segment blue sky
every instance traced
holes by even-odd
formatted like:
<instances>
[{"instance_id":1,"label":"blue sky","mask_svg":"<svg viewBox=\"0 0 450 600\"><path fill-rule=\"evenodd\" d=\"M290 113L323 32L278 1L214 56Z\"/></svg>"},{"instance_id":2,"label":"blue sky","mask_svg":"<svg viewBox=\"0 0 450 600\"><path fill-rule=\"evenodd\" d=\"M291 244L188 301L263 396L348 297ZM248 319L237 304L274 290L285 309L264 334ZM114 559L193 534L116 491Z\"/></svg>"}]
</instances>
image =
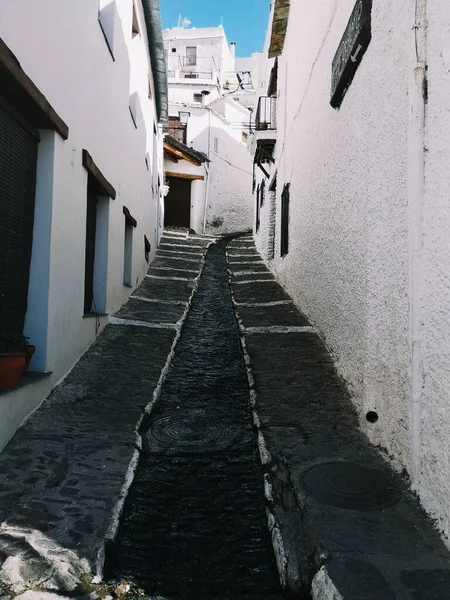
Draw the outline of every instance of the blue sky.
<instances>
[{"instance_id":1,"label":"blue sky","mask_svg":"<svg viewBox=\"0 0 450 600\"><path fill-rule=\"evenodd\" d=\"M209 27L221 25L221 19L229 42L233 41L237 42L236 55L240 57L249 56L256 51L262 51L268 21L270 0L160 0L161 8L163 29L177 26L179 14L191 21L190 27Z\"/></svg>"}]
</instances>

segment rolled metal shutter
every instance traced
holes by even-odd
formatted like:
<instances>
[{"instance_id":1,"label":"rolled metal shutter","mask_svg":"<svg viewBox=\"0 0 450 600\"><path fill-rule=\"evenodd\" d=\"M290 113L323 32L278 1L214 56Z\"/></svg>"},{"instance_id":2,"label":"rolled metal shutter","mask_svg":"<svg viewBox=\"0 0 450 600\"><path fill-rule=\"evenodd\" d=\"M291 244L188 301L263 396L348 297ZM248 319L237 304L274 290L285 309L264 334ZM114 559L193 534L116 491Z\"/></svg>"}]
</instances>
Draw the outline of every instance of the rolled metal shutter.
<instances>
[{"instance_id":1,"label":"rolled metal shutter","mask_svg":"<svg viewBox=\"0 0 450 600\"><path fill-rule=\"evenodd\" d=\"M33 231L35 200L37 154L39 137L38 132L24 121L5 100L1 99L0 108L0 329L22 333L26 314Z\"/></svg>"}]
</instances>

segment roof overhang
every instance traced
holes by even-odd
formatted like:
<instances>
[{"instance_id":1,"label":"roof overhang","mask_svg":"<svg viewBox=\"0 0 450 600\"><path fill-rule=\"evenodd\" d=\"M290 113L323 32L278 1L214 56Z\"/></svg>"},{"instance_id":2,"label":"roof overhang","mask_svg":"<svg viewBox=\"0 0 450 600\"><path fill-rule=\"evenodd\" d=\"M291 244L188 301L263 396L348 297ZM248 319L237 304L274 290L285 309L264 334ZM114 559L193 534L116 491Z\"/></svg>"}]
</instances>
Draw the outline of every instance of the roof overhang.
<instances>
[{"instance_id":1,"label":"roof overhang","mask_svg":"<svg viewBox=\"0 0 450 600\"><path fill-rule=\"evenodd\" d=\"M147 37L153 78L155 89L155 96L157 116L159 122L166 121L168 117L168 87L167 72L163 38L162 34L161 19L159 0L142 0L147 32Z\"/></svg>"},{"instance_id":2,"label":"roof overhang","mask_svg":"<svg viewBox=\"0 0 450 600\"><path fill-rule=\"evenodd\" d=\"M290 0L275 0L274 12L273 16L271 37L269 49L269 58L273 58L282 54L287 30L290 7Z\"/></svg>"},{"instance_id":3,"label":"roof overhang","mask_svg":"<svg viewBox=\"0 0 450 600\"><path fill-rule=\"evenodd\" d=\"M209 161L208 157L204 154L193 149L187 146L178 140L169 135L166 135L163 143L165 157L174 162L178 162L178 160L185 160L197 166Z\"/></svg>"}]
</instances>

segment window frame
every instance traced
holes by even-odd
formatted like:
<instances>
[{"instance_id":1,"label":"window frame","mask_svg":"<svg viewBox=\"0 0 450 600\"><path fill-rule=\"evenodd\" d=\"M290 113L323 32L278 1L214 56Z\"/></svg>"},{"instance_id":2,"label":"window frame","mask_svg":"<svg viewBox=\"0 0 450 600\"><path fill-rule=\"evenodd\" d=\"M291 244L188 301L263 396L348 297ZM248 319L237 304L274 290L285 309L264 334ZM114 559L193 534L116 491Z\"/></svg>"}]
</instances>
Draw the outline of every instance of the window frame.
<instances>
[{"instance_id":1,"label":"window frame","mask_svg":"<svg viewBox=\"0 0 450 600\"><path fill-rule=\"evenodd\" d=\"M281 197L281 220L280 243L280 256L283 257L287 255L289 251L289 223L290 217L289 213L290 197L290 182L284 185Z\"/></svg>"}]
</instances>

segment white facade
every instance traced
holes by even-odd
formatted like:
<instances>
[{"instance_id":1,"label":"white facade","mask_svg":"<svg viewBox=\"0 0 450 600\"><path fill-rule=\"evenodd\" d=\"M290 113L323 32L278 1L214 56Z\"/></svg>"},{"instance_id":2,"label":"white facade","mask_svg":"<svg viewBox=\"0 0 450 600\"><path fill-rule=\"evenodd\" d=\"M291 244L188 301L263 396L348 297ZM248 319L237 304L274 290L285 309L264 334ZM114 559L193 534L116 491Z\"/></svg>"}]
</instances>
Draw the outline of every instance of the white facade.
<instances>
[{"instance_id":1,"label":"white facade","mask_svg":"<svg viewBox=\"0 0 450 600\"><path fill-rule=\"evenodd\" d=\"M250 229L252 224L251 169L251 158L248 150L245 133L248 129L247 123L251 117L249 111L238 103L226 98L222 98L204 107L181 105L169 103L169 116L175 116L180 112L189 112L186 134L186 145L206 155L210 161L198 168L183 161L176 165L165 159L165 170L173 173L178 166L179 172L193 174L201 171L204 177L204 181L192 183L196 189L195 198L191 197L191 228L198 232L221 234L230 233Z\"/></svg>"},{"instance_id":2,"label":"white facade","mask_svg":"<svg viewBox=\"0 0 450 600\"><path fill-rule=\"evenodd\" d=\"M163 182L162 138L155 106L155 87L152 75L143 6L136 1L135 25L133 25L133 0L114 0L64 2L49 0L44 3L30 3L25 0L3 0L0 17L0 36L20 62L21 67L69 128L68 139L64 140L56 131L41 130L38 157L34 231L25 332L37 349L30 369L52 373L47 378L0 396L0 450L26 417L68 372L108 321L108 316L116 312L143 278L155 252L160 226L161 187ZM98 202L94 283L94 310L103 316L84 315L85 250L88 173L82 162L84 149L88 151L100 171L116 191L116 199L100 197ZM125 242L125 224L124 205L137 223ZM145 254L144 235L151 244L150 254ZM129 262L126 286L124 269L126 258ZM138 22L139 33L133 32Z\"/></svg>"},{"instance_id":3,"label":"white facade","mask_svg":"<svg viewBox=\"0 0 450 600\"><path fill-rule=\"evenodd\" d=\"M250 229L252 221L251 174L251 158L247 148L247 135L249 130L251 114L241 99L252 99L254 95L253 87L243 85L244 89L240 88L236 72L238 68L250 73L250 67L259 59L235 59L235 44L228 44L223 27L185 29L181 27L163 31L168 62L169 100L169 127L172 119L188 115L185 142L190 147L205 154L209 160L202 168L205 180L193 182L195 196L191 187L191 228L198 232L222 234ZM186 160L177 165L181 172L188 174ZM166 161L165 171L174 172L173 163Z\"/></svg>"},{"instance_id":4,"label":"white facade","mask_svg":"<svg viewBox=\"0 0 450 600\"><path fill-rule=\"evenodd\" d=\"M445 0L395 3L373 0L371 41L339 110L330 107L331 65L355 5L355 0L308 0L291 3L284 50L278 58L277 131L258 132L257 137L276 137L275 165L267 165L270 177L266 179L258 167L256 184L272 182L277 172L275 214L270 223L271 201L261 207L260 228L256 236L257 246L268 259L268 238L271 227L275 234L275 257L269 264L301 309L322 332L353 395L362 428L374 444L382 448L397 469L406 469L424 505L447 537L450 533L450 321L449 190L450 120L447 101L450 96L450 7ZM280 257L281 192L290 182L289 253ZM267 60L264 79L267 86L273 61ZM365 419L368 412L375 411L379 418L374 424ZM270 40L269 34L265 52L266 58ZM428 67L428 82L423 76Z\"/></svg>"},{"instance_id":5,"label":"white facade","mask_svg":"<svg viewBox=\"0 0 450 600\"><path fill-rule=\"evenodd\" d=\"M196 102L202 104L201 99L197 100L194 94L199 95L204 89L209 92L206 103L213 101L222 95L222 89L227 81L227 74L235 72L234 45L228 44L223 27L219 27L195 29L197 28L186 29L179 27L163 31L164 42L168 66L168 77L170 88L170 97L172 101L190 104Z\"/></svg>"}]
</instances>

